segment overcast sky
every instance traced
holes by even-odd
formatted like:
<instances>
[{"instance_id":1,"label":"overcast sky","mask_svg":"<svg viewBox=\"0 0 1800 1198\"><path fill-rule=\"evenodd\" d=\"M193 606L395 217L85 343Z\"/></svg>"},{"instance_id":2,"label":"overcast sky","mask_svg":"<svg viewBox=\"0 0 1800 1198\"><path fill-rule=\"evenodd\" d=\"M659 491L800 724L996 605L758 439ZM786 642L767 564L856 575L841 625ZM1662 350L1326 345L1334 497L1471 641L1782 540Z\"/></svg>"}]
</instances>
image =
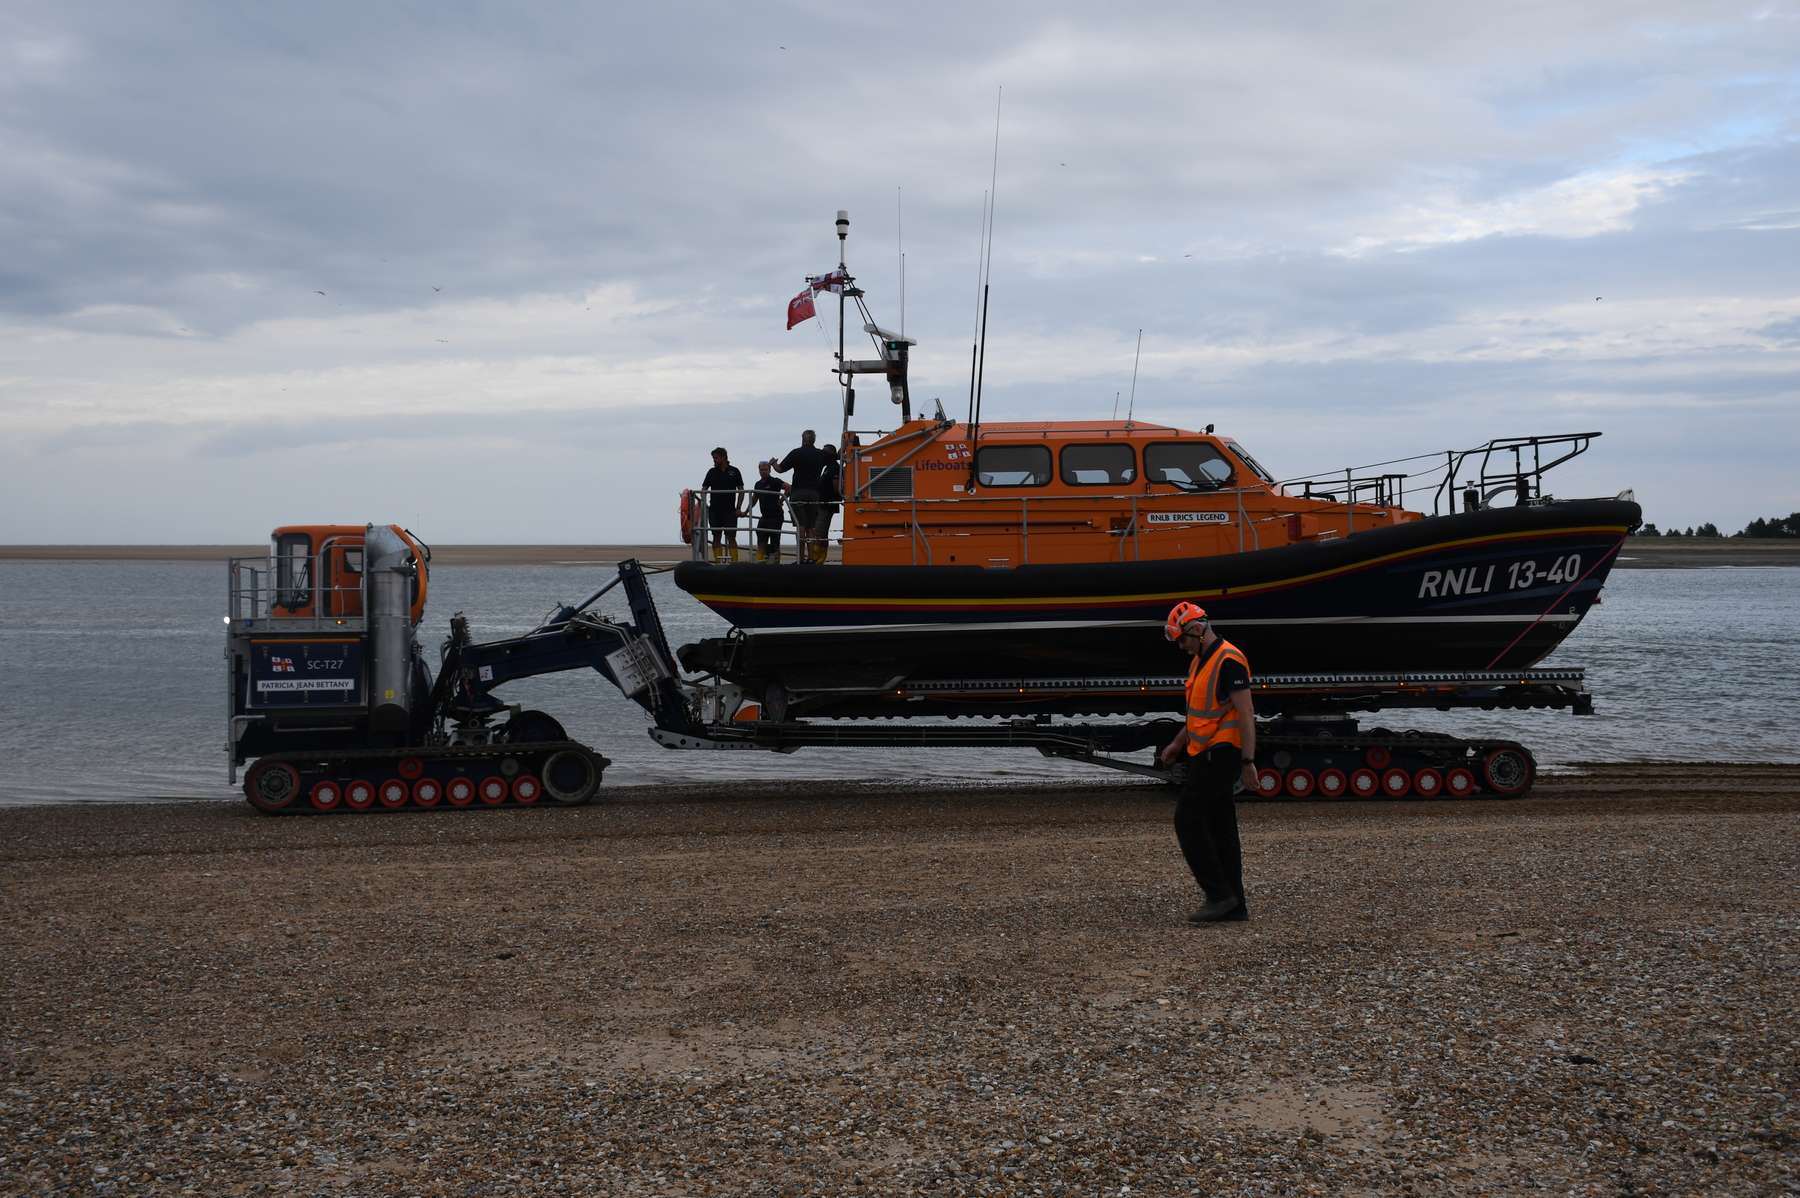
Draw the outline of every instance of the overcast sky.
<instances>
[{"instance_id":1,"label":"overcast sky","mask_svg":"<svg viewBox=\"0 0 1800 1198\"><path fill-rule=\"evenodd\" d=\"M917 338L913 394L964 413L982 201L992 170L996 92L1003 85L985 414L990 420L1105 416L1130 384L1134 341L1144 331L1136 414L1192 428L1215 422L1284 477L1524 434L1603 429L1592 452L1551 479L1557 494L1598 495L1633 486L1653 522L1726 528L1800 508L1800 121L1800 4L1654 3L984 4L97 4L12 2L0 14L0 541L12 543L255 542L280 522L404 522L435 543L671 541L677 489L697 483L717 442L743 466L836 424L837 392L819 327L783 328L786 299L836 259L835 210L851 210L850 261L882 323L899 325L896 200L904 217L907 334ZM893 408L871 387L857 422L891 424Z\"/></svg>"}]
</instances>

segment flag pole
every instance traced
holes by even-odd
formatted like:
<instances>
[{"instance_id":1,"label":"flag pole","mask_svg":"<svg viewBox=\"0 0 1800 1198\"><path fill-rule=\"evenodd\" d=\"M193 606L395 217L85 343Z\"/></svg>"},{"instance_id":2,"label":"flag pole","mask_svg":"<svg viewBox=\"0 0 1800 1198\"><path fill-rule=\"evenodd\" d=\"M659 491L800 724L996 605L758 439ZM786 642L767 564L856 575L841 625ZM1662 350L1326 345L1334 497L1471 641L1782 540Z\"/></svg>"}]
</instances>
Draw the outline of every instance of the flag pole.
<instances>
[{"instance_id":1,"label":"flag pole","mask_svg":"<svg viewBox=\"0 0 1800 1198\"><path fill-rule=\"evenodd\" d=\"M846 260L846 244L849 225L847 210L837 210L836 230L840 243L840 256L839 271L841 282L839 289L839 344L837 354L840 384L845 389L842 398L843 416L840 449L847 447L849 436L848 422L851 414L852 376L842 372L844 366L846 293L849 288Z\"/></svg>"}]
</instances>

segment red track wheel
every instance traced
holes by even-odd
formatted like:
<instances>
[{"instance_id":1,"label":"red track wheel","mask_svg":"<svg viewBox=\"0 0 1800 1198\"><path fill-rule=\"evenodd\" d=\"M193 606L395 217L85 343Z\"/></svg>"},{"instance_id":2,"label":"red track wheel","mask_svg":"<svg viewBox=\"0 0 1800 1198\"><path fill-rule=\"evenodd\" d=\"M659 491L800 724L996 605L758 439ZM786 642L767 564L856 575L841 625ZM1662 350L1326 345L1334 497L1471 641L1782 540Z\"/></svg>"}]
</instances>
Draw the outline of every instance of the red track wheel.
<instances>
[{"instance_id":1,"label":"red track wheel","mask_svg":"<svg viewBox=\"0 0 1800 1198\"><path fill-rule=\"evenodd\" d=\"M512 797L521 804L534 803L543 793L542 785L538 778L529 774L521 773L513 779L511 787Z\"/></svg>"},{"instance_id":2,"label":"red track wheel","mask_svg":"<svg viewBox=\"0 0 1800 1198\"><path fill-rule=\"evenodd\" d=\"M292 804L299 796L301 783L300 776L294 767L285 763L270 763L257 765L245 780L245 796L260 810L280 810Z\"/></svg>"},{"instance_id":3,"label":"red track wheel","mask_svg":"<svg viewBox=\"0 0 1800 1198\"><path fill-rule=\"evenodd\" d=\"M1372 769L1364 768L1353 771L1349 777L1349 790L1355 797L1362 798L1372 797L1379 793L1380 787L1379 775Z\"/></svg>"},{"instance_id":4,"label":"red track wheel","mask_svg":"<svg viewBox=\"0 0 1800 1198\"><path fill-rule=\"evenodd\" d=\"M1438 797L1444 792L1444 778L1442 773L1433 767L1422 768L1414 775L1413 784L1417 794L1426 798Z\"/></svg>"},{"instance_id":5,"label":"red track wheel","mask_svg":"<svg viewBox=\"0 0 1800 1198\"><path fill-rule=\"evenodd\" d=\"M1319 773L1316 784L1319 795L1326 798L1343 797L1349 786L1349 781L1345 772L1334 767L1325 769Z\"/></svg>"},{"instance_id":6,"label":"red track wheel","mask_svg":"<svg viewBox=\"0 0 1800 1198\"><path fill-rule=\"evenodd\" d=\"M1534 765L1529 755L1519 749L1503 748L1492 751L1483 762L1483 782L1492 790L1504 796L1518 795L1529 789L1534 779L1535 771Z\"/></svg>"},{"instance_id":7,"label":"red track wheel","mask_svg":"<svg viewBox=\"0 0 1800 1198\"><path fill-rule=\"evenodd\" d=\"M1402 767L1390 766L1380 772L1381 791L1387 796L1397 798L1407 795L1413 788L1413 779L1411 774Z\"/></svg>"},{"instance_id":8,"label":"red track wheel","mask_svg":"<svg viewBox=\"0 0 1800 1198\"><path fill-rule=\"evenodd\" d=\"M444 786L433 778L420 778L412 785L412 799L417 806L429 808L436 805L444 796Z\"/></svg>"},{"instance_id":9,"label":"red track wheel","mask_svg":"<svg viewBox=\"0 0 1800 1198\"><path fill-rule=\"evenodd\" d=\"M481 781L477 787L477 793L482 802L489 805L496 805L502 803L509 797L510 789L506 780L498 776L491 776Z\"/></svg>"},{"instance_id":10,"label":"red track wheel","mask_svg":"<svg viewBox=\"0 0 1800 1198\"><path fill-rule=\"evenodd\" d=\"M344 801L347 806L356 810L365 810L374 804L376 797L376 785L364 779L356 779L344 786Z\"/></svg>"},{"instance_id":11,"label":"red track wheel","mask_svg":"<svg viewBox=\"0 0 1800 1198\"><path fill-rule=\"evenodd\" d=\"M1310 771L1303 769L1293 769L1288 772L1285 780L1287 793L1294 797L1303 798L1312 794L1315 788L1315 777Z\"/></svg>"},{"instance_id":12,"label":"red track wheel","mask_svg":"<svg viewBox=\"0 0 1800 1198\"><path fill-rule=\"evenodd\" d=\"M377 796L383 807L396 808L403 806L410 796L411 788L405 780L398 778L393 778L380 783L377 792Z\"/></svg>"},{"instance_id":13,"label":"red track wheel","mask_svg":"<svg viewBox=\"0 0 1800 1198\"><path fill-rule=\"evenodd\" d=\"M1391 757L1389 750L1382 747L1369 748L1365 753L1365 763L1372 769L1380 771L1390 763Z\"/></svg>"},{"instance_id":14,"label":"red track wheel","mask_svg":"<svg viewBox=\"0 0 1800 1198\"><path fill-rule=\"evenodd\" d=\"M338 783L328 780L324 780L315 784L310 791L310 801L314 808L321 810L332 810L338 806L342 798L342 790Z\"/></svg>"},{"instance_id":15,"label":"red track wheel","mask_svg":"<svg viewBox=\"0 0 1800 1198\"><path fill-rule=\"evenodd\" d=\"M466 777L455 777L445 784L445 796L452 805L465 806L471 803L476 795L476 784L474 780Z\"/></svg>"},{"instance_id":16,"label":"red track wheel","mask_svg":"<svg viewBox=\"0 0 1800 1198\"><path fill-rule=\"evenodd\" d=\"M1284 783L1283 775L1279 771L1265 767L1257 770L1257 793L1263 797L1273 797L1281 793Z\"/></svg>"},{"instance_id":17,"label":"red track wheel","mask_svg":"<svg viewBox=\"0 0 1800 1198\"><path fill-rule=\"evenodd\" d=\"M398 762L397 769L401 777L410 781L418 778L423 774L425 767L424 762L419 757L407 757Z\"/></svg>"},{"instance_id":18,"label":"red track wheel","mask_svg":"<svg viewBox=\"0 0 1800 1198\"><path fill-rule=\"evenodd\" d=\"M1445 793L1452 797L1465 797L1474 793L1476 786L1476 779L1473 771L1462 767L1457 767L1448 771L1445 776Z\"/></svg>"}]
</instances>

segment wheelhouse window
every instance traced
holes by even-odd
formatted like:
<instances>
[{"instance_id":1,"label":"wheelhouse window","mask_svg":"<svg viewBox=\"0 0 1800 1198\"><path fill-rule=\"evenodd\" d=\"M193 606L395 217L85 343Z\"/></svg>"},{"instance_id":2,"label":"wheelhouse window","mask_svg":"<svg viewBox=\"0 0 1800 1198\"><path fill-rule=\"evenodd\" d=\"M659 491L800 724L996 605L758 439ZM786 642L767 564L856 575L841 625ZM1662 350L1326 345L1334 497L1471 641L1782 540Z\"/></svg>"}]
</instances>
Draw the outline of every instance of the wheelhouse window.
<instances>
[{"instance_id":1,"label":"wheelhouse window","mask_svg":"<svg viewBox=\"0 0 1800 1198\"><path fill-rule=\"evenodd\" d=\"M1232 454L1238 458L1265 482L1274 482L1273 477L1251 455L1235 442L1227 441L1226 444Z\"/></svg>"},{"instance_id":2,"label":"wheelhouse window","mask_svg":"<svg viewBox=\"0 0 1800 1198\"><path fill-rule=\"evenodd\" d=\"M1061 455L1061 480L1064 484L1085 486L1106 485L1119 486L1132 482L1136 476L1136 455L1130 444L1072 444L1063 449Z\"/></svg>"},{"instance_id":3,"label":"wheelhouse window","mask_svg":"<svg viewBox=\"0 0 1800 1198\"><path fill-rule=\"evenodd\" d=\"M1144 464L1147 480L1152 483L1171 483L1192 487L1217 488L1229 482L1234 472L1230 462L1218 448L1209 442L1155 442L1144 449Z\"/></svg>"},{"instance_id":4,"label":"wheelhouse window","mask_svg":"<svg viewBox=\"0 0 1800 1198\"><path fill-rule=\"evenodd\" d=\"M312 542L308 534L286 534L277 538L275 548L277 605L291 609L303 608L311 604L311 566Z\"/></svg>"},{"instance_id":5,"label":"wheelhouse window","mask_svg":"<svg viewBox=\"0 0 1800 1198\"><path fill-rule=\"evenodd\" d=\"M993 487L1032 487L1048 485L1052 476L1052 456L1048 447L1041 445L1017 445L1013 446L990 446L979 449L976 456L976 473L981 485Z\"/></svg>"}]
</instances>

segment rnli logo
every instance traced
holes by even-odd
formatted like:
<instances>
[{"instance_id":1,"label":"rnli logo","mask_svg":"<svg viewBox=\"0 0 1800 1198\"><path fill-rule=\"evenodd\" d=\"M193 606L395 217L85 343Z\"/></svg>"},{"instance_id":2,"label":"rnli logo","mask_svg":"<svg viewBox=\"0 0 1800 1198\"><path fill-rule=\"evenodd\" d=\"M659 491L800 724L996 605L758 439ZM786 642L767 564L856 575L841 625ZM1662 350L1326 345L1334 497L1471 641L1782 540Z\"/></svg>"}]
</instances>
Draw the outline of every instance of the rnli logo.
<instances>
[{"instance_id":1,"label":"rnli logo","mask_svg":"<svg viewBox=\"0 0 1800 1198\"><path fill-rule=\"evenodd\" d=\"M293 659L284 657L272 657L270 661L271 671L276 672L283 672L292 673L297 671Z\"/></svg>"},{"instance_id":2,"label":"rnli logo","mask_svg":"<svg viewBox=\"0 0 1800 1198\"><path fill-rule=\"evenodd\" d=\"M1160 524L1170 525L1191 524L1230 524L1230 513L1209 511L1190 512L1154 512L1146 514L1146 522L1153 525Z\"/></svg>"}]
</instances>

